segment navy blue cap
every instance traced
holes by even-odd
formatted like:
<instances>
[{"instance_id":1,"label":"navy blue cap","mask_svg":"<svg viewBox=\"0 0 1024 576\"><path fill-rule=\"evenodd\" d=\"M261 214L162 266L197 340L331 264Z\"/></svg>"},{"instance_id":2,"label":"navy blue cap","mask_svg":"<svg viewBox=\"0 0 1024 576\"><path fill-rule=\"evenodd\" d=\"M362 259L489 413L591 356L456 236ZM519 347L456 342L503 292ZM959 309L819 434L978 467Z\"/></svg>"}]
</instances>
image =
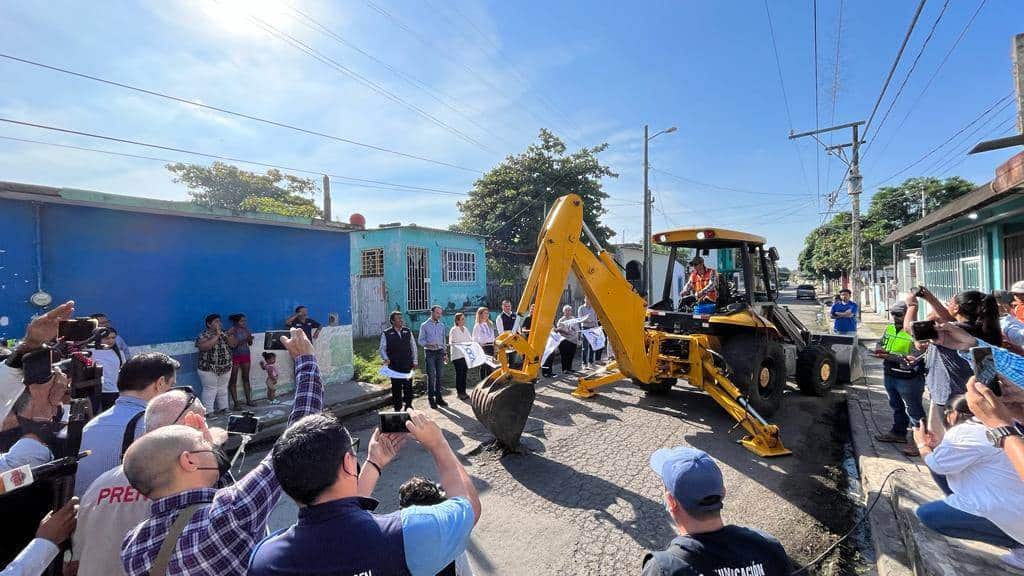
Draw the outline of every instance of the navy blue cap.
<instances>
[{"instance_id":1,"label":"navy blue cap","mask_svg":"<svg viewBox=\"0 0 1024 576\"><path fill-rule=\"evenodd\" d=\"M716 462L706 453L697 449L681 446L659 449L650 456L650 466L661 478L666 488L687 512L696 513L710 512L720 510L725 493L724 481L722 473Z\"/></svg>"}]
</instances>

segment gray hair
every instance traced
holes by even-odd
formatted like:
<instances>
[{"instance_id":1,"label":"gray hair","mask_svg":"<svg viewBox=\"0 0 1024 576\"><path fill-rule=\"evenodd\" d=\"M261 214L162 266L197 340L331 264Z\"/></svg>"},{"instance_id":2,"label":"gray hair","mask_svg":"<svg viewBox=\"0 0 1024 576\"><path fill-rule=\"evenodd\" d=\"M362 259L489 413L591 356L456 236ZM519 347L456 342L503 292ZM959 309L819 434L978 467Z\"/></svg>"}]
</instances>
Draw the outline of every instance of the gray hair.
<instances>
[{"instance_id":1,"label":"gray hair","mask_svg":"<svg viewBox=\"0 0 1024 576\"><path fill-rule=\"evenodd\" d=\"M572 306L567 304L563 306L562 311L564 314L567 310L570 312L572 312L573 308Z\"/></svg>"},{"instance_id":2,"label":"gray hair","mask_svg":"<svg viewBox=\"0 0 1024 576\"><path fill-rule=\"evenodd\" d=\"M155 397L150 400L147 406L144 419L145 425L145 432L147 433L172 424L181 424L177 420L183 418L185 414L192 413L205 418L206 409L197 397L187 411L183 414L189 396L182 390L171 390Z\"/></svg>"},{"instance_id":3,"label":"gray hair","mask_svg":"<svg viewBox=\"0 0 1024 576\"><path fill-rule=\"evenodd\" d=\"M175 469L178 465L178 459L183 452L200 450L203 443L202 433L192 428L181 425L170 425L145 434L134 442L126 452L123 462L123 471L130 484L143 495L148 497L156 491L171 484L177 476Z\"/></svg>"}]
</instances>

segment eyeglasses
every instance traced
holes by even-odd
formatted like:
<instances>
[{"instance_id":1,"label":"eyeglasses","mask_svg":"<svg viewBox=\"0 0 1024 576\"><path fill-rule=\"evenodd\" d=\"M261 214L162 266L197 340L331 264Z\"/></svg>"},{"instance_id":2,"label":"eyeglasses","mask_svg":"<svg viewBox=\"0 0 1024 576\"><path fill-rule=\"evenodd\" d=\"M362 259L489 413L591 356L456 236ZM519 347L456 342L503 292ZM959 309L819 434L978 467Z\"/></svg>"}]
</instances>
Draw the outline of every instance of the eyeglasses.
<instances>
[{"instance_id":1,"label":"eyeglasses","mask_svg":"<svg viewBox=\"0 0 1024 576\"><path fill-rule=\"evenodd\" d=\"M358 458L358 452L361 440L360 438L356 437L352 437L351 448L352 454Z\"/></svg>"},{"instance_id":2,"label":"eyeglasses","mask_svg":"<svg viewBox=\"0 0 1024 576\"><path fill-rule=\"evenodd\" d=\"M186 403L182 410L172 422L175 423L184 416L195 403L198 398L190 386L176 386L171 388L168 392L177 391L181 391L186 393L187 399Z\"/></svg>"}]
</instances>

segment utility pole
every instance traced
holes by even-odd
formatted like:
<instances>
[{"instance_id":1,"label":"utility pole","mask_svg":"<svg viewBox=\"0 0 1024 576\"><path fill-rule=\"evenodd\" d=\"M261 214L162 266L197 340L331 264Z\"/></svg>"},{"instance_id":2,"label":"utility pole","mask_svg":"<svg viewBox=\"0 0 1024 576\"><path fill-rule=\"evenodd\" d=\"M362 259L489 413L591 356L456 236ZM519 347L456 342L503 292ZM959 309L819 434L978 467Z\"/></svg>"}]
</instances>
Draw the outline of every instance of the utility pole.
<instances>
[{"instance_id":1,"label":"utility pole","mask_svg":"<svg viewBox=\"0 0 1024 576\"><path fill-rule=\"evenodd\" d=\"M648 125L644 124L643 160L643 278L642 282L644 295L650 303L649 293L651 282L651 262L652 256L651 223L651 195L648 183L649 161L648 150L649 146Z\"/></svg>"},{"instance_id":2,"label":"utility pole","mask_svg":"<svg viewBox=\"0 0 1024 576\"><path fill-rule=\"evenodd\" d=\"M796 134L790 133L789 140L810 136L823 145L828 153L836 155L848 165L849 171L847 180L848 186L848 194L851 200L851 227L852 245L850 278L852 291L855 297L859 297L860 282L860 247L861 243L860 220L860 196L862 189L862 178L859 168L860 157L859 152L860 145L866 142L860 139L859 126L866 124L863 120ZM852 128L852 141L848 143L831 146L826 146L816 135L846 128ZM848 161L843 150L847 147L851 147L851 155Z\"/></svg>"},{"instance_id":3,"label":"utility pole","mask_svg":"<svg viewBox=\"0 0 1024 576\"><path fill-rule=\"evenodd\" d=\"M926 193L926 189L922 183L920 194L921 194L921 207L920 214L922 219L927 213L926 204L926 200L927 196Z\"/></svg>"},{"instance_id":4,"label":"utility pole","mask_svg":"<svg viewBox=\"0 0 1024 576\"><path fill-rule=\"evenodd\" d=\"M650 289L652 282L652 245L651 216L653 203L648 183L649 161L648 149L650 141L662 134L672 133L678 129L674 126L660 131L648 137L649 127L645 123L644 128L643 163L643 277L642 281L643 291L649 302L651 302Z\"/></svg>"},{"instance_id":5,"label":"utility pole","mask_svg":"<svg viewBox=\"0 0 1024 576\"><path fill-rule=\"evenodd\" d=\"M323 179L323 210L324 220L328 222L332 221L332 201L330 191L330 180L328 176L324 174Z\"/></svg>"}]
</instances>

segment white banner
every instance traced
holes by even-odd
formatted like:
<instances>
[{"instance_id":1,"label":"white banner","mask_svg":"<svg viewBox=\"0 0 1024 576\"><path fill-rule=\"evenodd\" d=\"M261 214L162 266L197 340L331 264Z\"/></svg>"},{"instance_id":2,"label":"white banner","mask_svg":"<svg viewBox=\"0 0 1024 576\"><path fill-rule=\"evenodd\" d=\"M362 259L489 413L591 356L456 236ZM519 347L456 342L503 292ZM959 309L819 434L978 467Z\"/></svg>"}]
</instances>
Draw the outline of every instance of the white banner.
<instances>
[{"instance_id":1,"label":"white banner","mask_svg":"<svg viewBox=\"0 0 1024 576\"><path fill-rule=\"evenodd\" d=\"M486 363L496 366L491 358L486 355L480 344L474 341L474 342L453 343L452 346L457 347L463 354L468 368L474 368Z\"/></svg>"},{"instance_id":2,"label":"white banner","mask_svg":"<svg viewBox=\"0 0 1024 576\"><path fill-rule=\"evenodd\" d=\"M606 344L606 337L601 326L600 327L584 330L582 334L589 344L592 350L600 350L604 348Z\"/></svg>"},{"instance_id":3,"label":"white banner","mask_svg":"<svg viewBox=\"0 0 1024 576\"><path fill-rule=\"evenodd\" d=\"M389 378L402 379L411 379L413 375L413 372L404 373L393 370L387 366L382 366L379 372L382 375Z\"/></svg>"},{"instance_id":4,"label":"white banner","mask_svg":"<svg viewBox=\"0 0 1024 576\"><path fill-rule=\"evenodd\" d=\"M558 347L561 341L565 338L556 332L552 331L549 336L541 361L542 366L546 362L548 358Z\"/></svg>"}]
</instances>

